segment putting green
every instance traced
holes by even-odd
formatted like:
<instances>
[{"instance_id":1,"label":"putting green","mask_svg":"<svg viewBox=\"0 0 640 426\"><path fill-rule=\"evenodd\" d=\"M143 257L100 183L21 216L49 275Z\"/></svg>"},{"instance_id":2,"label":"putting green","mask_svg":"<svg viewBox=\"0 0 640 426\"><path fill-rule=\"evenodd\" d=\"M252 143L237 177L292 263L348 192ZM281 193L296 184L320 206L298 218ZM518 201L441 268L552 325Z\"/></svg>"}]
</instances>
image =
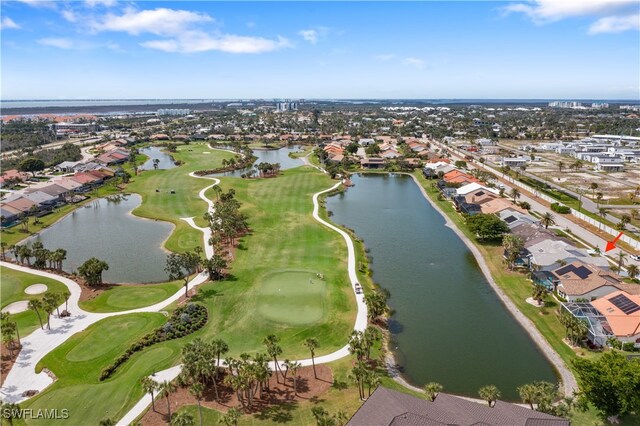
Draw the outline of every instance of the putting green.
<instances>
[{"instance_id":1,"label":"putting green","mask_svg":"<svg viewBox=\"0 0 640 426\"><path fill-rule=\"evenodd\" d=\"M316 277L316 273L309 271L279 271L267 275L260 280L258 291L259 297L258 312L265 318L271 321L293 325L309 324L318 322L325 316L326 306L325 306L327 287L326 282Z\"/></svg>"}]
</instances>

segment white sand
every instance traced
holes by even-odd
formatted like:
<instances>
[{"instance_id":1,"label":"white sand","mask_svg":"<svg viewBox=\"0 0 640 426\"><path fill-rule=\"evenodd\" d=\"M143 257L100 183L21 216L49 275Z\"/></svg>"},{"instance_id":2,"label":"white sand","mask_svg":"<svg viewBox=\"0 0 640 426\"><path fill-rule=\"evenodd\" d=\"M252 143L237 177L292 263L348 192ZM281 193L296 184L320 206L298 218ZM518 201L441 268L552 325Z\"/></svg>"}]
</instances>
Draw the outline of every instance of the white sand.
<instances>
[{"instance_id":1,"label":"white sand","mask_svg":"<svg viewBox=\"0 0 640 426\"><path fill-rule=\"evenodd\" d=\"M26 311L28 310L28 301L17 301L19 302L14 302L8 305L4 308L3 308L1 312L7 312L11 314L14 314Z\"/></svg>"},{"instance_id":2,"label":"white sand","mask_svg":"<svg viewBox=\"0 0 640 426\"><path fill-rule=\"evenodd\" d=\"M26 294L33 295L40 294L46 292L48 288L47 285L43 284L35 284L26 288L24 291Z\"/></svg>"}]
</instances>

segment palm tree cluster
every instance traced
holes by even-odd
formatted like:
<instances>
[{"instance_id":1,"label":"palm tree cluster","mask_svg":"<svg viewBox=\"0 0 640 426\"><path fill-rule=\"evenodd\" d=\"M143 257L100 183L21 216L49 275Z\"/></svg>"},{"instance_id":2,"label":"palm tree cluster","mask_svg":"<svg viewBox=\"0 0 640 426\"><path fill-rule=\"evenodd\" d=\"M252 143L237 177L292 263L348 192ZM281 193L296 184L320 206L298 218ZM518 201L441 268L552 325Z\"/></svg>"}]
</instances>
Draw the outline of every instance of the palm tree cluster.
<instances>
[{"instance_id":1,"label":"palm tree cluster","mask_svg":"<svg viewBox=\"0 0 640 426\"><path fill-rule=\"evenodd\" d=\"M79 266L77 270L79 275L83 277L89 286L98 286L103 284L102 276L103 272L109 269L109 266L106 262L94 257L92 257Z\"/></svg>"},{"instance_id":2,"label":"palm tree cluster","mask_svg":"<svg viewBox=\"0 0 640 426\"><path fill-rule=\"evenodd\" d=\"M565 327L566 333L566 338L574 345L578 345L586 336L588 332L589 328L588 323L584 320L578 318L563 310L559 313L559 319L561 324Z\"/></svg>"},{"instance_id":3,"label":"palm tree cluster","mask_svg":"<svg viewBox=\"0 0 640 426\"><path fill-rule=\"evenodd\" d=\"M367 293L364 298L365 303L367 306L367 313L370 321L374 322L380 317L384 315L389 311L387 303L389 296L389 292L385 290L379 291L372 291Z\"/></svg>"},{"instance_id":4,"label":"palm tree cluster","mask_svg":"<svg viewBox=\"0 0 640 426\"><path fill-rule=\"evenodd\" d=\"M57 311L58 318L62 316L60 312L59 307L63 300L65 301L65 309L63 313L68 315L67 306L69 298L71 294L67 289L60 293L55 293L47 291L41 298L37 298L31 299L28 303L28 308L35 312L39 320L42 330L44 327L40 311L44 311L47 315L47 329L51 330L50 323L50 318L54 311Z\"/></svg>"},{"instance_id":5,"label":"palm tree cluster","mask_svg":"<svg viewBox=\"0 0 640 426\"><path fill-rule=\"evenodd\" d=\"M311 411L316 421L317 426L342 426L346 424L348 418L345 412L339 411L334 414L329 413L327 410L320 406L314 406Z\"/></svg>"},{"instance_id":6,"label":"palm tree cluster","mask_svg":"<svg viewBox=\"0 0 640 426\"><path fill-rule=\"evenodd\" d=\"M509 269L513 270L515 263L521 255L521 253L524 248L524 242L522 238L516 235L510 234L506 234L503 238L502 244L504 249L504 256L509 266Z\"/></svg>"},{"instance_id":7,"label":"palm tree cluster","mask_svg":"<svg viewBox=\"0 0 640 426\"><path fill-rule=\"evenodd\" d=\"M545 381L536 381L516 388L523 403L529 404L530 408L550 414L561 416L565 414L563 405L568 407L572 402L571 398L563 400L560 404L556 403L559 396L558 386Z\"/></svg>"},{"instance_id":8,"label":"palm tree cluster","mask_svg":"<svg viewBox=\"0 0 640 426\"><path fill-rule=\"evenodd\" d=\"M260 162L254 166L258 171L261 177L272 176L277 176L279 172L281 167L280 163L276 163Z\"/></svg>"},{"instance_id":9,"label":"palm tree cluster","mask_svg":"<svg viewBox=\"0 0 640 426\"><path fill-rule=\"evenodd\" d=\"M379 384L381 375L376 364L371 357L371 350L375 342L381 341L382 335L381 331L376 326L368 326L364 332L358 331L353 332L349 341L349 347L350 353L356 356L356 362L350 373L350 377L358 386L360 399L365 400L365 387L367 388L369 397L371 394L371 390L376 388Z\"/></svg>"},{"instance_id":10,"label":"palm tree cluster","mask_svg":"<svg viewBox=\"0 0 640 426\"><path fill-rule=\"evenodd\" d=\"M11 320L9 313L5 312L0 313L0 325L2 336L2 343L9 349L12 359L14 356L14 350L21 347L20 337L17 322Z\"/></svg>"},{"instance_id":11,"label":"palm tree cluster","mask_svg":"<svg viewBox=\"0 0 640 426\"><path fill-rule=\"evenodd\" d=\"M61 273L63 261L66 260L67 252L64 248L60 248L53 250L46 249L41 241L35 241L30 247L26 245L13 245L9 247L9 250L20 264L39 269L53 269ZM4 247L3 249L3 259L4 257ZM35 258L32 263L31 258Z\"/></svg>"}]
</instances>

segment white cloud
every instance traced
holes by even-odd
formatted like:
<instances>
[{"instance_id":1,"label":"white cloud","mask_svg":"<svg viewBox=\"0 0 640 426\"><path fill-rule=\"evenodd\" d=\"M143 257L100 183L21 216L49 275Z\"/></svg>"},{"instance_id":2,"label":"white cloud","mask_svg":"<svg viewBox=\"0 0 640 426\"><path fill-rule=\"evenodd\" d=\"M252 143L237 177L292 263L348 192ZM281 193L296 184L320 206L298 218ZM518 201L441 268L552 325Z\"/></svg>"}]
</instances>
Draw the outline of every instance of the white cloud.
<instances>
[{"instance_id":1,"label":"white cloud","mask_svg":"<svg viewBox=\"0 0 640 426\"><path fill-rule=\"evenodd\" d=\"M66 9L61 12L61 13L64 19L69 22L73 23L77 21L79 19L78 18L74 11L70 9Z\"/></svg>"},{"instance_id":2,"label":"white cloud","mask_svg":"<svg viewBox=\"0 0 640 426\"><path fill-rule=\"evenodd\" d=\"M381 61L389 61L395 58L397 56L394 54L379 54L381 55L376 55L374 58Z\"/></svg>"},{"instance_id":3,"label":"white cloud","mask_svg":"<svg viewBox=\"0 0 640 426\"><path fill-rule=\"evenodd\" d=\"M306 41L312 44L316 44L320 38L327 36L329 33L330 28L322 26L317 27L299 31L298 34Z\"/></svg>"},{"instance_id":4,"label":"white cloud","mask_svg":"<svg viewBox=\"0 0 640 426\"><path fill-rule=\"evenodd\" d=\"M167 52L177 52L190 53L210 51L220 51L228 53L263 53L291 46L291 42L281 36L274 40L260 37L256 37L229 35L213 36L201 31L188 31L172 39L147 41L140 44L144 47L161 50Z\"/></svg>"},{"instance_id":5,"label":"white cloud","mask_svg":"<svg viewBox=\"0 0 640 426\"><path fill-rule=\"evenodd\" d=\"M57 6L55 1L47 0L17 0L20 2L26 4L33 7L54 8Z\"/></svg>"},{"instance_id":6,"label":"white cloud","mask_svg":"<svg viewBox=\"0 0 640 426\"><path fill-rule=\"evenodd\" d=\"M317 31L313 29L308 29L310 30L300 30L298 34L302 36L304 40L305 40L313 44L317 43L318 37L318 33Z\"/></svg>"},{"instance_id":7,"label":"white cloud","mask_svg":"<svg viewBox=\"0 0 640 426\"><path fill-rule=\"evenodd\" d=\"M78 48L73 41L67 38L44 38L37 41L41 45L54 47L67 50Z\"/></svg>"},{"instance_id":8,"label":"white cloud","mask_svg":"<svg viewBox=\"0 0 640 426\"><path fill-rule=\"evenodd\" d=\"M115 6L117 4L117 0L86 0L85 3L87 6L92 7L100 6L109 7Z\"/></svg>"},{"instance_id":9,"label":"white cloud","mask_svg":"<svg viewBox=\"0 0 640 426\"><path fill-rule=\"evenodd\" d=\"M107 14L101 22L94 22L92 26L95 31L122 31L134 35L138 35L142 33L149 33L157 35L177 35L187 30L195 24L214 21L211 17L202 13L162 8L158 8L151 10L144 10L140 11L130 8L128 8L123 15Z\"/></svg>"},{"instance_id":10,"label":"white cloud","mask_svg":"<svg viewBox=\"0 0 640 426\"><path fill-rule=\"evenodd\" d=\"M5 16L0 22L0 29L20 29L21 27L20 25L15 22L10 18Z\"/></svg>"},{"instance_id":11,"label":"white cloud","mask_svg":"<svg viewBox=\"0 0 640 426\"><path fill-rule=\"evenodd\" d=\"M589 29L589 34L614 33L640 29L640 17L638 13L639 0L536 0L532 3L512 3L501 9L507 14L515 12L526 14L536 25L542 25L573 17L593 16L599 19L592 23Z\"/></svg>"},{"instance_id":12,"label":"white cloud","mask_svg":"<svg viewBox=\"0 0 640 426\"><path fill-rule=\"evenodd\" d=\"M408 57L404 59L403 64L413 66L420 69L424 68L425 62L421 59L413 57Z\"/></svg>"},{"instance_id":13,"label":"white cloud","mask_svg":"<svg viewBox=\"0 0 640 426\"><path fill-rule=\"evenodd\" d=\"M612 16L599 19L590 26L589 30L589 34L616 33L632 30L640 30L640 13L635 15L623 16Z\"/></svg>"}]
</instances>

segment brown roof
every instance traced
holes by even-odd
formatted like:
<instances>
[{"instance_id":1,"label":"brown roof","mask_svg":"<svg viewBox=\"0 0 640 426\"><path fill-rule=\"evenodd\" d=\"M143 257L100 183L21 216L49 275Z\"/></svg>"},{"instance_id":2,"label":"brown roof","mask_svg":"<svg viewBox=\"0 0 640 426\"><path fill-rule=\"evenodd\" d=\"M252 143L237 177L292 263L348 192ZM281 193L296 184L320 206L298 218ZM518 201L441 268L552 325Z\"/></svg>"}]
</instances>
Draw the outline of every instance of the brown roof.
<instances>
[{"instance_id":1,"label":"brown roof","mask_svg":"<svg viewBox=\"0 0 640 426\"><path fill-rule=\"evenodd\" d=\"M3 204L4 205L20 211L25 212L29 211L31 207L36 205L36 203L26 198L20 196L20 197L14 199Z\"/></svg>"},{"instance_id":2,"label":"brown roof","mask_svg":"<svg viewBox=\"0 0 640 426\"><path fill-rule=\"evenodd\" d=\"M492 407L441 392L433 402L379 386L374 392L347 423L348 426L379 426L400 425L404 426L423 425L449 425L468 426L481 424L485 425L524 426L570 426L570 421L505 402L499 401Z\"/></svg>"},{"instance_id":3,"label":"brown roof","mask_svg":"<svg viewBox=\"0 0 640 426\"><path fill-rule=\"evenodd\" d=\"M605 286L612 286L621 290L626 290L630 293L635 294L640 294L640 285L623 283L618 275L611 272L602 270L596 266L579 261L575 261L567 265L562 266L551 272L557 277L559 282L558 287L562 286L562 291L569 296L579 296L590 292L598 288Z\"/></svg>"},{"instance_id":4,"label":"brown roof","mask_svg":"<svg viewBox=\"0 0 640 426\"><path fill-rule=\"evenodd\" d=\"M473 191L465 195L465 201L468 203L473 203L481 205L497 198L497 196L489 191L483 188Z\"/></svg>"}]
</instances>

